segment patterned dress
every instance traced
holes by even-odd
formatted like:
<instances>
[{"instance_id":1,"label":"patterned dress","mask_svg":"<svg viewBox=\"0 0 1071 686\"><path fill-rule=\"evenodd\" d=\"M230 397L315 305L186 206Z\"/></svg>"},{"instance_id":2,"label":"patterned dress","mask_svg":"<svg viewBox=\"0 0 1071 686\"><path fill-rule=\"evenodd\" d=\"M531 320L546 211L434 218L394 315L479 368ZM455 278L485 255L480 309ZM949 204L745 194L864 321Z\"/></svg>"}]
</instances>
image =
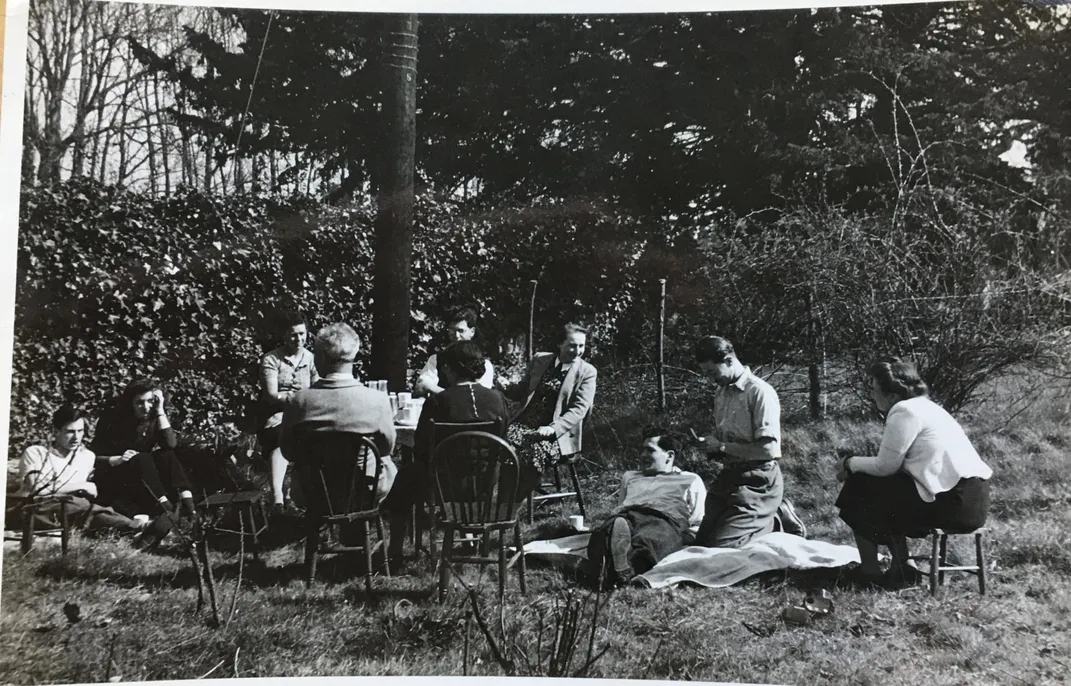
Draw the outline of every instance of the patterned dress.
<instances>
[{"instance_id":1,"label":"patterned dress","mask_svg":"<svg viewBox=\"0 0 1071 686\"><path fill-rule=\"evenodd\" d=\"M555 408L564 379L570 367L563 367L559 364L545 374L533 397L526 408L508 428L508 440L516 447L519 461L530 465L540 472L559 461L561 456L557 441L552 438L543 438L536 434L537 428L552 424Z\"/></svg>"}]
</instances>

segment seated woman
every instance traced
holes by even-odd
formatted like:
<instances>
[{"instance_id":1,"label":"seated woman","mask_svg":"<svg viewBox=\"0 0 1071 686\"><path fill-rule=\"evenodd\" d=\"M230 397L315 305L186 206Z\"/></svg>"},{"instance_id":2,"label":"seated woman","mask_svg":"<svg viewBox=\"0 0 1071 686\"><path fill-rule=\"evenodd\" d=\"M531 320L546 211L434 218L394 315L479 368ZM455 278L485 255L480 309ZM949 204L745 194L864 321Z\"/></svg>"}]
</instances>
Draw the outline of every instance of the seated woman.
<instances>
[{"instance_id":1,"label":"seated woman","mask_svg":"<svg viewBox=\"0 0 1071 686\"><path fill-rule=\"evenodd\" d=\"M102 419L96 430L92 447L97 456L95 479L99 487L101 500L125 515L176 513L171 498L177 496L179 504L178 514L192 517L196 515L190 481L175 453L177 438L165 412L163 391L154 381L137 379L125 388L112 415Z\"/></svg>"},{"instance_id":2,"label":"seated woman","mask_svg":"<svg viewBox=\"0 0 1071 686\"><path fill-rule=\"evenodd\" d=\"M283 512L285 500L283 488L288 462L279 446L283 403L297 391L308 388L319 379L312 353L304 347L307 336L307 324L298 313L289 313L280 321L282 345L264 355L260 365L260 399L263 421L257 435L263 455L269 460L275 512Z\"/></svg>"},{"instance_id":3,"label":"seated woman","mask_svg":"<svg viewBox=\"0 0 1071 686\"><path fill-rule=\"evenodd\" d=\"M980 458L961 427L951 415L928 398L928 387L920 378L914 364L890 356L870 366L871 395L879 411L886 414L885 428L877 457L851 456L844 459L837 479L845 481L836 503L842 519L853 529L860 554L859 583L895 588L919 582L919 571L910 565L906 537L925 537L933 527L956 531L972 531L985 523L990 501L990 469ZM883 577L878 563L877 545L889 545L893 564Z\"/></svg>"},{"instance_id":4,"label":"seated woman","mask_svg":"<svg viewBox=\"0 0 1071 686\"><path fill-rule=\"evenodd\" d=\"M437 367L439 380L445 387L443 391L429 397L421 413L414 435L414 458L401 466L391 490L380 507L389 514L390 534L389 556L394 559L400 559L411 507L424 501L431 488L430 459L433 447L431 422L495 422L492 433L505 438L509 412L501 392L481 386L478 381L485 369L484 356L479 347L471 341L461 341L450 345L438 354Z\"/></svg>"},{"instance_id":5,"label":"seated woman","mask_svg":"<svg viewBox=\"0 0 1071 686\"><path fill-rule=\"evenodd\" d=\"M523 498L539 486L544 469L580 452L583 421L592 407L596 389L597 370L582 359L586 346L587 328L571 322L564 327L562 344L557 352L541 352L534 355L522 380L503 389L506 397L524 403L509 430L510 442L516 447L524 469L518 497Z\"/></svg>"}]
</instances>

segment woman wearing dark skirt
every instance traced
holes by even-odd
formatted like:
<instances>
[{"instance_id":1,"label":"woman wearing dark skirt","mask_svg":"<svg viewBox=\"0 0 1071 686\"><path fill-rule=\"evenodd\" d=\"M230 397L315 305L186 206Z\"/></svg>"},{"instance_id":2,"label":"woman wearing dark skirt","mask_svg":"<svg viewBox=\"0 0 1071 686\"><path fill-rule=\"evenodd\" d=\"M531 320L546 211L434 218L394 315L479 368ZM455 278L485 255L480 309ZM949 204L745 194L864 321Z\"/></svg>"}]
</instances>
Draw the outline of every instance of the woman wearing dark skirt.
<instances>
[{"instance_id":1,"label":"woman wearing dark skirt","mask_svg":"<svg viewBox=\"0 0 1071 686\"><path fill-rule=\"evenodd\" d=\"M540 486L544 470L560 461L570 459L581 451L583 421L592 408L596 391L597 369L582 358L586 350L587 328L571 322L563 329L564 336L558 352L537 352L529 363L525 376L521 381L503 388L506 397L524 404L508 429L509 440L516 448L522 471L518 491L518 501Z\"/></svg>"},{"instance_id":2,"label":"woman wearing dark skirt","mask_svg":"<svg viewBox=\"0 0 1071 686\"><path fill-rule=\"evenodd\" d=\"M175 454L177 439L165 412L163 392L156 383L146 380L136 380L125 388L112 415L103 419L96 429L92 449L97 455L95 477L100 493L100 499L124 515L174 513L173 498L177 497L181 514L191 516L195 514L191 483Z\"/></svg>"},{"instance_id":3,"label":"woman wearing dark skirt","mask_svg":"<svg viewBox=\"0 0 1071 686\"><path fill-rule=\"evenodd\" d=\"M389 554L391 559L401 561L404 538L411 507L423 503L431 487L432 421L453 423L494 422L493 434L505 438L509 417L505 399L499 391L484 387L478 381L485 369L484 356L478 345L470 341L461 341L451 344L437 355L437 377L445 389L428 397L415 430L413 458L401 466L389 493L380 508L389 514L390 528Z\"/></svg>"},{"instance_id":4,"label":"woman wearing dark skirt","mask_svg":"<svg viewBox=\"0 0 1071 686\"><path fill-rule=\"evenodd\" d=\"M989 480L993 471L982 461L958 422L946 411L928 398L928 389L913 364L891 356L876 363L868 370L871 382L871 395L879 411L887 416L878 456L855 456L844 458L837 478L845 483L836 502L841 518L852 528L862 561L858 572L861 582L895 588L919 582L919 571L910 564L907 538L925 537L932 528L969 532L983 525L990 505ZM878 563L877 545L889 546L893 564L883 576Z\"/></svg>"}]
</instances>

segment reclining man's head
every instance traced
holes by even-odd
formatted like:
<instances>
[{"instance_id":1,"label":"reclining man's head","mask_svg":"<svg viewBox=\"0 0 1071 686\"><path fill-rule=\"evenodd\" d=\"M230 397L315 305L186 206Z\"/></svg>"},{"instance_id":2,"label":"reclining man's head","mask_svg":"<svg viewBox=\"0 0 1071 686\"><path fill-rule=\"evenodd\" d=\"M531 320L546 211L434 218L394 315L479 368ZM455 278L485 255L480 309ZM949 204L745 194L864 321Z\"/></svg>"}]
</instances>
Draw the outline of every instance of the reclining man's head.
<instances>
[{"instance_id":1,"label":"reclining man's head","mask_svg":"<svg viewBox=\"0 0 1071 686\"><path fill-rule=\"evenodd\" d=\"M679 447L676 438L664 431L656 430L650 430L644 444L644 453L647 460L644 471L649 474L662 473L669 473L673 470L675 459Z\"/></svg>"},{"instance_id":2,"label":"reclining man's head","mask_svg":"<svg viewBox=\"0 0 1071 686\"><path fill-rule=\"evenodd\" d=\"M334 373L345 373L352 374L353 363L360 349L359 339L353 328L344 323L337 323L323 327L317 334L314 346L314 362L318 373L322 376Z\"/></svg>"}]
</instances>

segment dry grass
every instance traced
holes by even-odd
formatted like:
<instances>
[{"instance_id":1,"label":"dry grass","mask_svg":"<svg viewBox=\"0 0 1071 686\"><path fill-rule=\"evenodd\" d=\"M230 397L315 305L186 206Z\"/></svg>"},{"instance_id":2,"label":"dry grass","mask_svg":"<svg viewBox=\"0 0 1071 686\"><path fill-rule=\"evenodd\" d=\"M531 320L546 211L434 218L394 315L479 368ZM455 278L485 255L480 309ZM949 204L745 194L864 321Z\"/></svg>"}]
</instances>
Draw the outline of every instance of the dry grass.
<instances>
[{"instance_id":1,"label":"dry grass","mask_svg":"<svg viewBox=\"0 0 1071 686\"><path fill-rule=\"evenodd\" d=\"M996 474L989 552L992 564L990 593L981 598L972 578L952 575L947 589L935 600L921 587L897 593L835 590L836 613L805 628L789 628L778 620L782 607L799 602L808 589L832 584L829 573L773 574L730 589L623 590L609 596L595 641L609 650L591 672L602 677L806 684L1028 684L1059 683L1071 680L1071 545L1071 478L1068 473L1071 437L1065 401L1035 403L1009 423L996 406L973 408L967 428ZM464 596L456 590L442 607L428 597L435 581L420 564L409 564L407 576L378 581L375 597L365 598L354 562L342 560L323 569L330 581L307 591L301 579L300 546L280 540L261 565L247 567L237 615L227 627L213 631L195 612L196 586L187 560L176 554L136 555L124 541L78 539L66 560L46 544L26 556L5 550L0 628L0 680L17 683L193 678L201 676L461 675L465 628ZM817 538L846 543L851 536L834 512L833 450L872 451L881 433L878 424L843 419L785 426L786 488ZM647 393L605 393L596 417L586 482L594 519L608 509L616 470L633 460L643 426L653 421ZM536 610L574 586L560 572L534 568L528 597L520 596L512 579L504 610L507 633L522 645L534 642ZM693 384L672 414L674 426L701 426L704 409L701 385ZM495 675L502 673L474 629L470 674ZM215 553L226 608L238 569L234 553ZM79 603L84 620L69 625L61 611L65 602ZM560 521L549 518L528 531L529 538L550 532ZM482 579L487 598L493 597L494 571ZM957 542L952 552L967 556L966 542ZM488 599L488 616L499 616L494 602Z\"/></svg>"}]
</instances>

